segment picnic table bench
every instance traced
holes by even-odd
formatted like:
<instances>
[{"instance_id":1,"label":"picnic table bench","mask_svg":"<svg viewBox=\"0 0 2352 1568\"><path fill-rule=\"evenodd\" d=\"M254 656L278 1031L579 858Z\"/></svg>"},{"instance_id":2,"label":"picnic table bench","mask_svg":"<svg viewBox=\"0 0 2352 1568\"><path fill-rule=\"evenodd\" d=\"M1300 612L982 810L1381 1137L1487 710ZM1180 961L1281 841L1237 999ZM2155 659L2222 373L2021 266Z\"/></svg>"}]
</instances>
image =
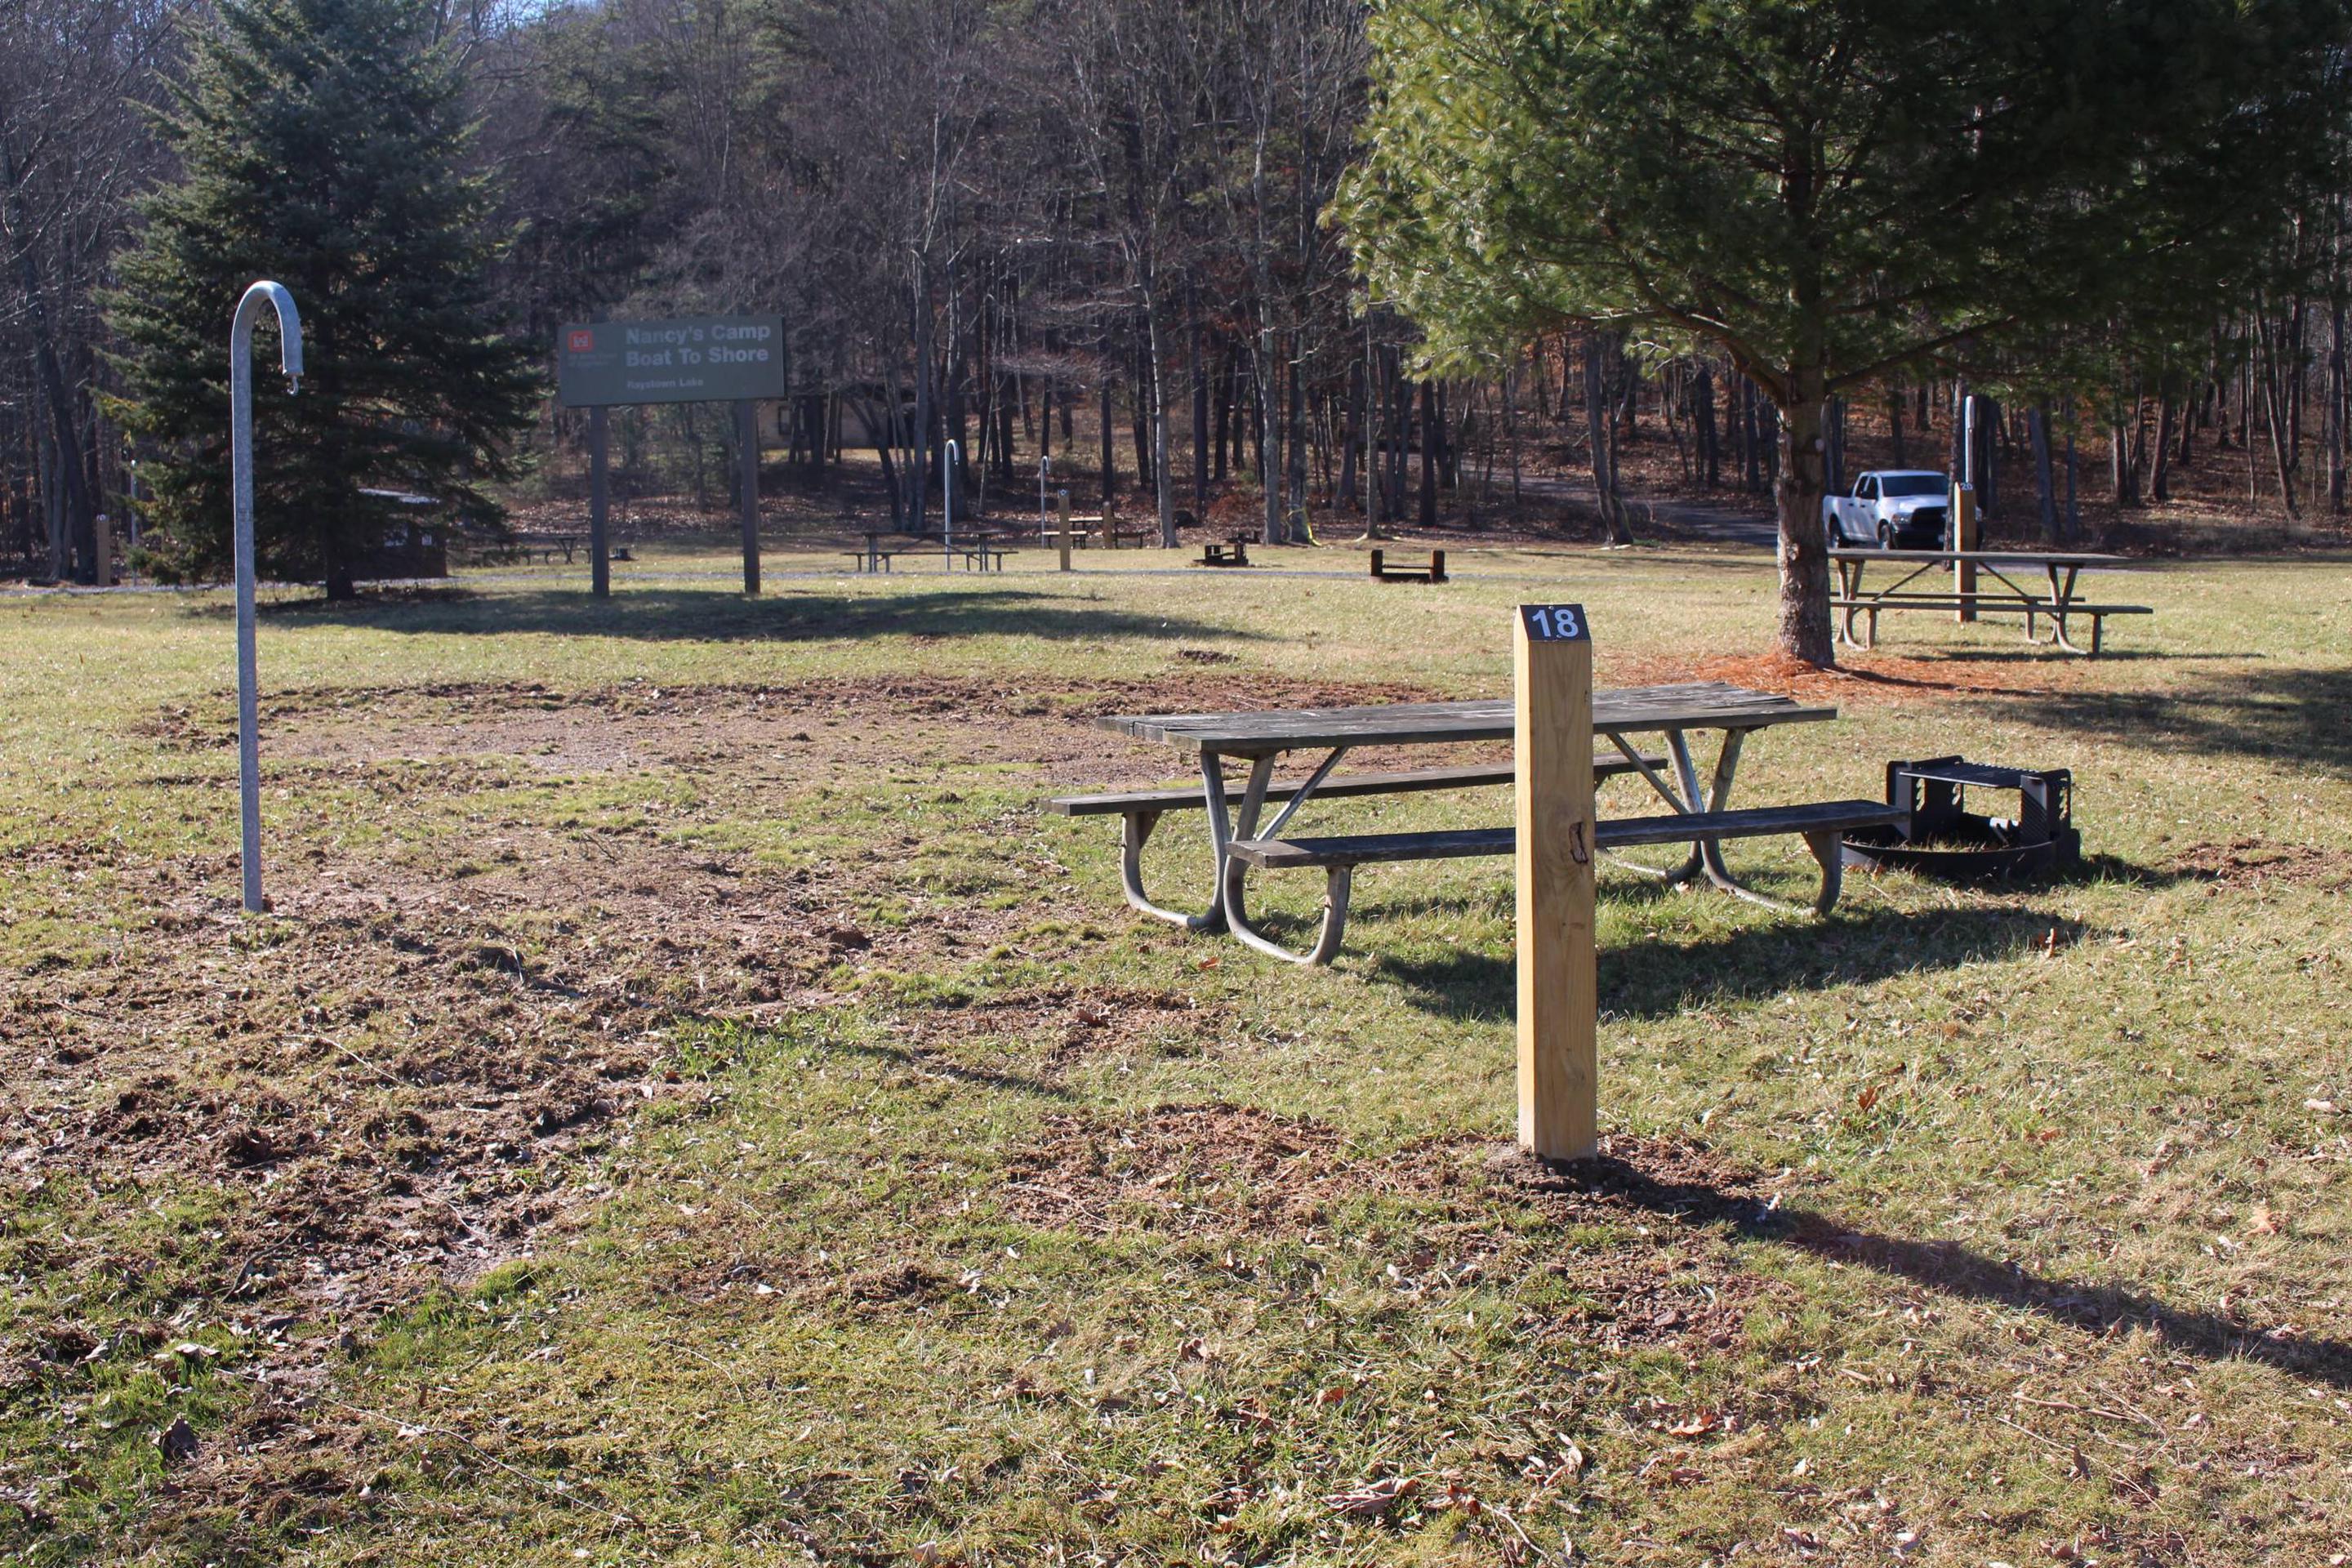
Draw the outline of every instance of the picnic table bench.
<instances>
[{"instance_id":1,"label":"picnic table bench","mask_svg":"<svg viewBox=\"0 0 2352 1568\"><path fill-rule=\"evenodd\" d=\"M587 540L584 534L558 531L518 532L509 535L509 546L520 551L527 560L534 554L551 563L559 551L567 564L572 563L576 551L585 546Z\"/></svg>"},{"instance_id":2,"label":"picnic table bench","mask_svg":"<svg viewBox=\"0 0 2352 1568\"><path fill-rule=\"evenodd\" d=\"M1376 581L1442 584L1448 581L1444 550L1432 550L1426 567L1389 563L1385 549L1374 548L1370 552L1370 576Z\"/></svg>"},{"instance_id":3,"label":"picnic table bench","mask_svg":"<svg viewBox=\"0 0 2352 1568\"><path fill-rule=\"evenodd\" d=\"M1257 950L1297 963L1324 963L1336 954L1343 935L1353 868L1361 864L1511 853L1517 845L1509 828L1285 838L1282 830L1303 805L1317 795L1383 795L1511 783L1515 770L1505 765L1333 777L1338 763L1356 747L1441 744L1511 738L1516 719L1508 700L1212 714L1111 717L1097 722L1135 738L1173 744L1198 756L1202 789L1058 797L1047 806L1065 815L1123 815L1122 881L1129 902L1144 912L1201 931L1226 930ZM1690 852L1678 867L1630 867L1673 885L1700 875L1728 892L1779 910L1790 907L1748 889L1732 877L1721 856L1722 840L1774 835L1803 836L1822 868L1822 886L1811 907L1826 913L1841 886L1839 837L1846 829L1898 821L1902 812L1882 802L1843 801L1734 811L1727 805L1747 734L1779 724L1830 720L1836 711L1718 682L1596 691L1591 723L1617 755L1596 759L1596 782L1628 773L1642 777L1671 809L1670 814L1597 823L1592 850L1612 852L1646 844L1687 843ZM1180 804L1207 810L1213 875L1209 910L1189 913L1160 907L1144 889L1139 857L1160 816ZM1327 872L1327 899L1316 941L1305 953L1288 952L1250 927L1243 892L1250 868L1320 868ZM1275 759L1292 750L1328 750L1307 778L1280 786L1286 793L1271 822L1258 826L1272 794ZM1713 728L1724 731L1711 787L1702 786L1687 734ZM1628 737L1664 734L1667 756L1644 755ZM1226 758L1248 760L1248 782L1236 786L1224 774Z\"/></svg>"},{"instance_id":4,"label":"picnic table bench","mask_svg":"<svg viewBox=\"0 0 2352 1568\"><path fill-rule=\"evenodd\" d=\"M1246 533L1231 535L1224 542L1211 542L1204 543L1202 555L1196 564L1213 567L1246 567L1252 564L1247 556L1247 548L1252 537Z\"/></svg>"},{"instance_id":5,"label":"picnic table bench","mask_svg":"<svg viewBox=\"0 0 2352 1568\"><path fill-rule=\"evenodd\" d=\"M2078 579L2083 569L2122 565L2128 558L2095 552L1980 550L1832 550L1828 552L1840 582L1831 606L1839 613L1839 639L1854 647L1874 647L1880 614L1907 611L1958 612L1965 616L2022 614L2028 641L2042 643L2036 621L2046 617L2053 625L2052 645L2093 658L2101 651L2105 617L2153 614L2147 605L2085 602L2079 596ZM1992 578L1998 586L1930 591L1909 586L1935 572L1956 567L1970 568ZM1889 584L1874 590L1864 587L1864 572L1874 562L1910 569ZM2015 581L2008 572L2024 574L2036 570L2045 573L2049 591L2042 594ZM2081 647L2069 637L2069 620L2079 617L2090 619L2090 647ZM1864 617L1865 630L1856 637L1856 617Z\"/></svg>"}]
</instances>

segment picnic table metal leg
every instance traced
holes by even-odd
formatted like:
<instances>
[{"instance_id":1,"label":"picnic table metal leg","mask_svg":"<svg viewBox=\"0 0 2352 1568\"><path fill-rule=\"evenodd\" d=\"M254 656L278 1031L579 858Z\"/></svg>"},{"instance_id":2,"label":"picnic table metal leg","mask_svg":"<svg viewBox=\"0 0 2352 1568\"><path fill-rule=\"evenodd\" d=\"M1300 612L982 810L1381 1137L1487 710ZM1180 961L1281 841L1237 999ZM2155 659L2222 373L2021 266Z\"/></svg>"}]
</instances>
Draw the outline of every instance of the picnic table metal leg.
<instances>
[{"instance_id":1,"label":"picnic table metal leg","mask_svg":"<svg viewBox=\"0 0 2352 1568\"><path fill-rule=\"evenodd\" d=\"M1726 809L1747 731L1728 730L1716 765L1711 792L1700 795L1697 775L1684 731L1668 731L1669 748L1686 794L1696 803L1695 809L1714 812ZM1803 909L1751 889L1733 877L1723 858L1720 839L1701 839L1694 845L1694 857L1714 886L1738 898L1782 913L1803 913ZM1837 899L1842 879L1842 836L1835 834L1807 834L1806 842L1822 868L1822 886L1812 906L1813 912L1825 914Z\"/></svg>"},{"instance_id":2,"label":"picnic table metal leg","mask_svg":"<svg viewBox=\"0 0 2352 1568\"><path fill-rule=\"evenodd\" d=\"M2053 583L2053 603L2052 613L2055 626L2054 643L2066 651L2095 658L2098 652L2103 616L2093 616L2092 647L2087 650L2071 641L2068 630L2068 610L2075 595L2074 582L2079 567L2066 567L2063 587L2060 586L2058 580L2059 568L2054 565L2051 569Z\"/></svg>"},{"instance_id":3,"label":"picnic table metal leg","mask_svg":"<svg viewBox=\"0 0 2352 1568\"><path fill-rule=\"evenodd\" d=\"M1326 898L1314 944L1305 954L1290 952L1258 932L1248 921L1245 900L1247 863L1225 854L1222 858L1220 882L1221 909L1230 932L1253 949L1293 963L1326 965L1337 955L1344 931L1351 890L1352 867L1336 865L1328 868ZM1335 748L1292 794L1273 820L1260 830L1249 817L1250 801L1246 793L1244 804L1244 824L1237 825L1235 837L1274 837L1321 784L1350 748ZM1253 773L1254 787L1259 775ZM1270 761L1261 765L1270 770Z\"/></svg>"},{"instance_id":4,"label":"picnic table metal leg","mask_svg":"<svg viewBox=\"0 0 2352 1568\"><path fill-rule=\"evenodd\" d=\"M1325 902L1313 946L1304 953L1293 952L1262 935L1248 923L1244 892L1248 863L1235 858L1227 858L1222 880L1222 900L1232 933L1246 945L1267 955L1301 965L1318 966L1328 964L1340 948L1351 892L1352 867L1339 864L1328 868Z\"/></svg>"},{"instance_id":5,"label":"picnic table metal leg","mask_svg":"<svg viewBox=\"0 0 2352 1568\"><path fill-rule=\"evenodd\" d=\"M1685 815L1704 808L1693 794L1687 795L1662 774L1621 734L1612 731L1607 737L1658 795L1677 814ZM1696 847L1679 867L1665 868L1651 867L1633 860L1616 851L1603 851L1612 862L1631 871L1675 886L1685 883L1703 868ZM1696 791L1695 773L1686 787L1691 793Z\"/></svg>"},{"instance_id":6,"label":"picnic table metal leg","mask_svg":"<svg viewBox=\"0 0 2352 1568\"><path fill-rule=\"evenodd\" d=\"M1203 751L1201 761L1213 853L1212 908L1205 915L1189 918L1186 923L1193 930L1214 931L1227 929L1223 901L1224 874L1228 846L1234 837L1248 837L1254 835L1276 761L1272 755L1255 758L1238 814L1229 815L1222 758L1216 753Z\"/></svg>"}]
</instances>

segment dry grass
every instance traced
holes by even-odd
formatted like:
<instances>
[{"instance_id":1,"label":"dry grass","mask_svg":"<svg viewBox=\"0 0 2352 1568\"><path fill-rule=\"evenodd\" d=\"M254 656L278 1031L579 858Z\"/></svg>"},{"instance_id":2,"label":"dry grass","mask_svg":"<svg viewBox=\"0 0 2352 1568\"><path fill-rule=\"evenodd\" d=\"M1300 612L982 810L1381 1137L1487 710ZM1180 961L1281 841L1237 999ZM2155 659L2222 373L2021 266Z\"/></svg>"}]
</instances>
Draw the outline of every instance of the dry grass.
<instances>
[{"instance_id":1,"label":"dry grass","mask_svg":"<svg viewBox=\"0 0 2352 1568\"><path fill-rule=\"evenodd\" d=\"M1836 675L1759 661L1766 578L1721 555L1475 553L1435 592L1282 574L1153 575L1102 556L1073 578L793 582L746 606L708 555L655 556L601 609L542 570L356 611L282 605L264 626L271 917L237 917L225 623L205 598L0 603L10 744L0 755L1 893L0 1555L32 1562L1349 1562L1653 1561L2326 1563L2351 1517L2352 1318L2332 1272L2351 1230L2352 1053L2341 1022L2351 594L2330 563L2241 563L2135 583L2161 611L2096 664L2026 652L2010 632L1922 625ZM1724 678L1836 701L1842 722L1751 746L1745 800L1872 792L1884 757L1949 752L2074 770L2091 871L2059 887L1981 892L1866 880L1827 926L1604 879L1605 1162L1564 1180L1510 1156L1508 874L1472 864L1368 873L1343 962L1301 975L1122 910L1107 824L1040 817L1038 795L1181 768L1091 725L1097 713L1375 700L1500 690L1504 607L1519 597L1580 597L1601 630L1603 682ZM1436 825L1501 813L1497 795L1336 807L1339 821ZM1171 819L1153 847L1156 882L1190 890L1199 827ZM1767 845L1740 863L1773 887L1801 869Z\"/></svg>"}]
</instances>

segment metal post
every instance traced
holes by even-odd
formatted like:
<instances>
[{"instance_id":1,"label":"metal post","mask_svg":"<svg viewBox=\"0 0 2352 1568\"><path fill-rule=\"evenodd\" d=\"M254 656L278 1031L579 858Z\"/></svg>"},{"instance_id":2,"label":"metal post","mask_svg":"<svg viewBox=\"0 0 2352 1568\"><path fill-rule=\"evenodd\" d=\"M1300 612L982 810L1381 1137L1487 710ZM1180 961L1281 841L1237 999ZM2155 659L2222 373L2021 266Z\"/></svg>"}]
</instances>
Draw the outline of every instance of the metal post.
<instances>
[{"instance_id":1,"label":"metal post","mask_svg":"<svg viewBox=\"0 0 2352 1568\"><path fill-rule=\"evenodd\" d=\"M281 285L267 280L253 283L241 298L233 321L231 341L233 520L238 680L239 742L243 909L252 914L264 910L260 858L255 565L251 338L253 326L265 304L275 310L281 337L281 365L291 391L298 390L303 363L299 315L292 297Z\"/></svg>"},{"instance_id":2,"label":"metal post","mask_svg":"<svg viewBox=\"0 0 2352 1568\"><path fill-rule=\"evenodd\" d=\"M739 446L739 481L742 540L744 594L755 597L761 593L761 569L758 509L759 435L756 401L740 398L736 403Z\"/></svg>"},{"instance_id":3,"label":"metal post","mask_svg":"<svg viewBox=\"0 0 2352 1568\"><path fill-rule=\"evenodd\" d=\"M1971 393L1963 398L1962 416L1961 474L1949 510L1954 551L1973 552L1978 546L1976 510L1977 396ZM1955 613L1958 624L1972 623L1978 618L1975 609L1965 602L1974 595L1977 585L1977 567L1972 562L1956 561L1954 564L1955 595L1963 601Z\"/></svg>"},{"instance_id":4,"label":"metal post","mask_svg":"<svg viewBox=\"0 0 2352 1568\"><path fill-rule=\"evenodd\" d=\"M601 599L610 596L610 573L608 524L609 502L608 418L606 406L599 404L590 408L591 484L590 490L590 542L593 596Z\"/></svg>"},{"instance_id":5,"label":"metal post","mask_svg":"<svg viewBox=\"0 0 2352 1568\"><path fill-rule=\"evenodd\" d=\"M944 443L941 452L943 491L943 571L951 571L953 553L952 538L955 514L954 500L954 476L960 458L960 442L950 440ZM981 560L985 564L985 555Z\"/></svg>"}]
</instances>

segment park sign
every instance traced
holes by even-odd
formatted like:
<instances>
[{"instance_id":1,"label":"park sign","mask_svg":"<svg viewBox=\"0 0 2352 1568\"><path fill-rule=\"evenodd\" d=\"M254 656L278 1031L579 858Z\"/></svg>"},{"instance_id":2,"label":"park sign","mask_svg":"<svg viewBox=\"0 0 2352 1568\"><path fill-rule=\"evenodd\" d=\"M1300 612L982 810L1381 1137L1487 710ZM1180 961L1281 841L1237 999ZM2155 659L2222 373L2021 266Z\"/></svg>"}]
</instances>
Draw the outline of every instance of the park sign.
<instances>
[{"instance_id":1,"label":"park sign","mask_svg":"<svg viewBox=\"0 0 2352 1568\"><path fill-rule=\"evenodd\" d=\"M572 408L638 404L772 399L785 395L782 321L779 315L738 317L700 317L563 326L558 343L558 387L561 403Z\"/></svg>"}]
</instances>

